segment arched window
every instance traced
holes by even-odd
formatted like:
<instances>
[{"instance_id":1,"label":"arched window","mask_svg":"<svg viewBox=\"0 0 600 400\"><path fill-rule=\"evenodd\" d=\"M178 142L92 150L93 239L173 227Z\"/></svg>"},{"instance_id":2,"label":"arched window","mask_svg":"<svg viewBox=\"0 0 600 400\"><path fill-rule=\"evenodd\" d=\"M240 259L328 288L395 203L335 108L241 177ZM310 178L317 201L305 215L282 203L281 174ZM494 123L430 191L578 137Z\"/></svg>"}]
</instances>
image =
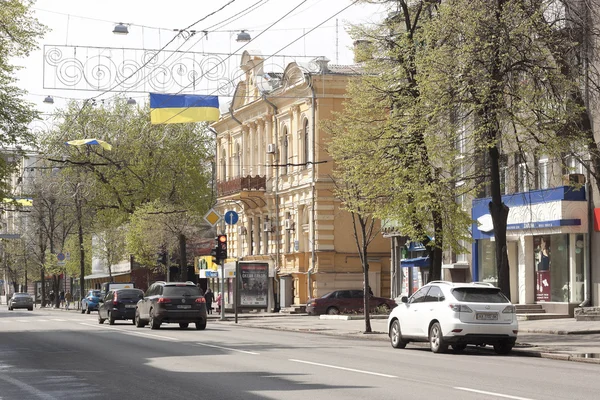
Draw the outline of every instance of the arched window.
<instances>
[{"instance_id":1,"label":"arched window","mask_svg":"<svg viewBox=\"0 0 600 400\"><path fill-rule=\"evenodd\" d=\"M308 119L304 119L302 134L303 134L303 160L305 164L305 167L308 167L310 159L311 154L310 151L310 147L309 126Z\"/></svg>"}]
</instances>

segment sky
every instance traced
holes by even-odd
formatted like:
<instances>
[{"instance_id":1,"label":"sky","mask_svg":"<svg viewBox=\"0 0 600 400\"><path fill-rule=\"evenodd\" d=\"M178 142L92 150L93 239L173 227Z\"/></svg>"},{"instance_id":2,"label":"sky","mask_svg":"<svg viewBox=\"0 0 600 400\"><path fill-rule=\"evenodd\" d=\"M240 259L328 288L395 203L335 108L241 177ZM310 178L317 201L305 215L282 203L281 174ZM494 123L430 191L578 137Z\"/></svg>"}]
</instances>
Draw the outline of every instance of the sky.
<instances>
[{"instance_id":1,"label":"sky","mask_svg":"<svg viewBox=\"0 0 600 400\"><path fill-rule=\"evenodd\" d=\"M135 99L138 103L147 101L149 91L175 93L179 91L225 95L232 92L233 85L227 83L239 78L240 54L245 50L260 51L266 59L265 69L277 69L293 60L305 62L315 56L325 56L334 64L353 64L352 41L347 32L347 24L378 22L388 13L382 5L353 3L349 0L161 0L105 0L101 2L85 0L37 0L33 7L35 17L51 30L39 42L40 49L24 59L16 59L15 63L24 67L17 75L18 85L30 92L25 98L35 104L48 121L57 108L63 107L72 99L80 100L92 98L109 102L117 95ZM160 73L162 68L172 69L179 59L187 70L179 77L165 78L170 72ZM193 65L201 65L203 81L189 80L189 73ZM239 43L235 40L240 30L246 30L254 40L248 43ZM127 24L129 35L116 35L111 32L117 23ZM98 75L97 65L113 65ZM54 104L50 105L43 102L46 96L54 97ZM120 76L116 71L124 65L129 65ZM157 54L147 51L160 49L165 46L165 50ZM149 59L149 63L138 72L133 73ZM176 32L188 28L186 32Z\"/></svg>"}]
</instances>

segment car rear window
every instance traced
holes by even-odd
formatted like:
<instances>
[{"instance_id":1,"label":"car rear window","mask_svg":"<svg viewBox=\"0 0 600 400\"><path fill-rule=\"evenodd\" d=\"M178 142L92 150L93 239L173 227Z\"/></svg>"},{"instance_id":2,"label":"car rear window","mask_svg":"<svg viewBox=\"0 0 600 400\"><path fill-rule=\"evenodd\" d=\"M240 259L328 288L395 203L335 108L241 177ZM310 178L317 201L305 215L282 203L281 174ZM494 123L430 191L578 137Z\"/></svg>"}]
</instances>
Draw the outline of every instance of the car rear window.
<instances>
[{"instance_id":1,"label":"car rear window","mask_svg":"<svg viewBox=\"0 0 600 400\"><path fill-rule=\"evenodd\" d=\"M139 299L143 297L143 292L140 290L117 290L117 295L119 299L128 300L135 300Z\"/></svg>"},{"instance_id":2,"label":"car rear window","mask_svg":"<svg viewBox=\"0 0 600 400\"><path fill-rule=\"evenodd\" d=\"M200 296L202 295L199 288L195 286L165 286L163 289L163 296Z\"/></svg>"},{"instance_id":3,"label":"car rear window","mask_svg":"<svg viewBox=\"0 0 600 400\"><path fill-rule=\"evenodd\" d=\"M452 293L455 298L460 301L476 303L508 303L509 301L505 295L497 288L457 288L452 290Z\"/></svg>"}]
</instances>

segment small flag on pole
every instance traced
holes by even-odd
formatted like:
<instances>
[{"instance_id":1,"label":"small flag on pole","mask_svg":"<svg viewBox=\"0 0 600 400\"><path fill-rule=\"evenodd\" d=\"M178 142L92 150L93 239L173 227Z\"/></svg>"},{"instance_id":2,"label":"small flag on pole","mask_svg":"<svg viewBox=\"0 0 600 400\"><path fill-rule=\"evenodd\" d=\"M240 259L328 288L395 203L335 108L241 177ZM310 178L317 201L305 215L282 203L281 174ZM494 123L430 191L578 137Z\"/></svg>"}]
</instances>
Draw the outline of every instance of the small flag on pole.
<instances>
[{"instance_id":1,"label":"small flag on pole","mask_svg":"<svg viewBox=\"0 0 600 400\"><path fill-rule=\"evenodd\" d=\"M218 96L186 95L179 95L150 93L151 124L184 123L204 121L217 121L220 115L219 108Z\"/></svg>"},{"instance_id":2,"label":"small flag on pole","mask_svg":"<svg viewBox=\"0 0 600 400\"><path fill-rule=\"evenodd\" d=\"M113 147L108 143L104 141L97 139L77 139L79 140L75 140L67 141L66 144L69 145L75 146L92 145L99 145L106 150L110 151Z\"/></svg>"}]
</instances>

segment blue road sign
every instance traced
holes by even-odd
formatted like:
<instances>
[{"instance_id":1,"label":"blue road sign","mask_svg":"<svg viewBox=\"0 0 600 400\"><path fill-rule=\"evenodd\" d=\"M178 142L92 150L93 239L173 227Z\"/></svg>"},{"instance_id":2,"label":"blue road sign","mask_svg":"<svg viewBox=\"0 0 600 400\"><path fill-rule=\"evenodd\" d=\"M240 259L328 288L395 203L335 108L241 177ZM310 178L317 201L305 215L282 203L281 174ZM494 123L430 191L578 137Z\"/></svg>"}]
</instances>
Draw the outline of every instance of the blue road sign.
<instances>
[{"instance_id":1,"label":"blue road sign","mask_svg":"<svg viewBox=\"0 0 600 400\"><path fill-rule=\"evenodd\" d=\"M237 212L236 212L232 210L226 212L224 218L226 223L230 225L233 225L237 223L239 219Z\"/></svg>"}]
</instances>

